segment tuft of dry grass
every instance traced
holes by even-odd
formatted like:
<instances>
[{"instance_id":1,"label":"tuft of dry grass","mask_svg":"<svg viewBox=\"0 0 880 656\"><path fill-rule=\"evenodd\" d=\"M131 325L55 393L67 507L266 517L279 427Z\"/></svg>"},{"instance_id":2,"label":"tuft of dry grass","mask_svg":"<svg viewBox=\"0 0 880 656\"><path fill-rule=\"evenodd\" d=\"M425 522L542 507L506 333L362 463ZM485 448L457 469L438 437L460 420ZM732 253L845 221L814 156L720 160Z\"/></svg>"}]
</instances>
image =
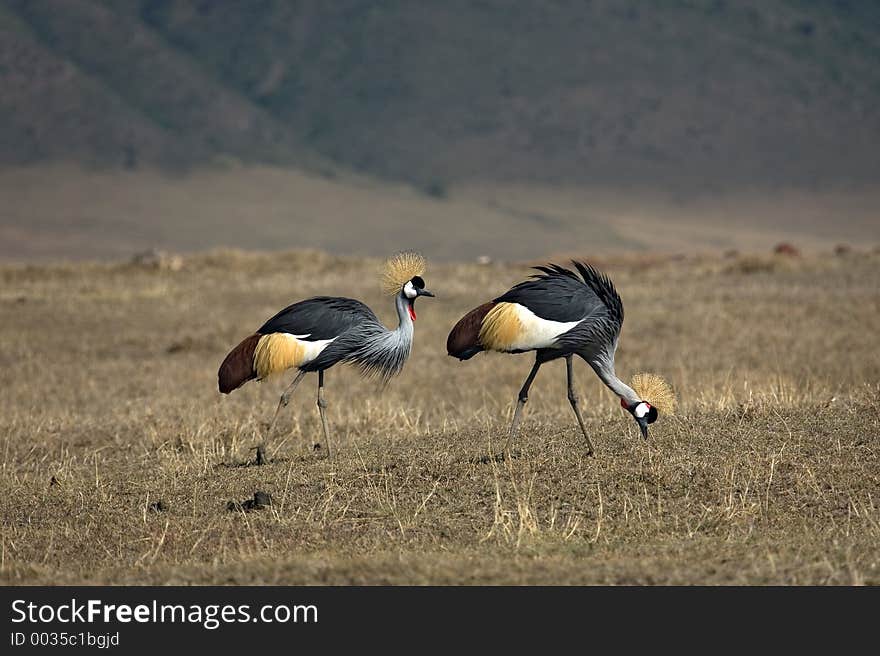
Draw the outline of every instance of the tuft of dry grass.
<instances>
[{"instance_id":1,"label":"tuft of dry grass","mask_svg":"<svg viewBox=\"0 0 880 656\"><path fill-rule=\"evenodd\" d=\"M526 275L520 266L434 265L426 283L439 297L420 301L413 355L403 374L382 392L348 368L330 369L325 380L337 455L331 461L322 452L314 386L307 378L283 413L265 465L249 465L287 379L250 384L226 397L216 391L216 370L227 350L282 306L313 294L339 294L361 298L390 324L396 314L375 283L378 260L341 258L315 252L259 254L217 252L188 258L179 270L111 264L0 267L0 366L5 375L0 407L0 580L9 584L325 583L342 584L412 583L715 583L879 584L880 490L880 365L875 336L880 330L880 257L801 257L794 266L754 272L729 270L725 259L668 259L648 268L612 258L605 262L628 309L617 360L620 377L642 370L661 372L679 393L679 412L652 425L648 443L587 366L576 365L576 382L597 455L588 458L566 397L564 365L548 364L534 384L513 459L499 459L516 394L531 365L530 356L484 355L462 364L444 354L445 334L463 313ZM271 494L271 504L227 509L230 500L252 499L257 492Z\"/></svg>"}]
</instances>

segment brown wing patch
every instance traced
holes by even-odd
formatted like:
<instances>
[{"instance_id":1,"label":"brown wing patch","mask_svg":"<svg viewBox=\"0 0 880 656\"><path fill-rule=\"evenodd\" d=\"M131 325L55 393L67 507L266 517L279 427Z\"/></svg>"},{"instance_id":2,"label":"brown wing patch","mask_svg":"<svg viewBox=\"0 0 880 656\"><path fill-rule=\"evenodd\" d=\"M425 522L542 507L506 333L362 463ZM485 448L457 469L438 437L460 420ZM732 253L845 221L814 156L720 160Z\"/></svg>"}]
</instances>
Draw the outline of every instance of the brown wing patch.
<instances>
[{"instance_id":1,"label":"brown wing patch","mask_svg":"<svg viewBox=\"0 0 880 656\"><path fill-rule=\"evenodd\" d=\"M450 356L467 359L483 349L479 339L479 335L483 320L486 315L494 306L494 302L488 302L470 311L459 320L449 333L447 340L447 351Z\"/></svg>"},{"instance_id":2,"label":"brown wing patch","mask_svg":"<svg viewBox=\"0 0 880 656\"><path fill-rule=\"evenodd\" d=\"M274 333L260 337L254 352L253 367L257 377L263 378L276 373L281 373L291 368L298 367L303 361L305 354L305 349L295 338L285 333Z\"/></svg>"},{"instance_id":3,"label":"brown wing patch","mask_svg":"<svg viewBox=\"0 0 880 656\"><path fill-rule=\"evenodd\" d=\"M254 369L254 353L257 345L261 338L260 334L255 334L246 338L233 349L225 358L218 371L218 386L221 393L227 394L236 389L246 382L256 377Z\"/></svg>"},{"instance_id":4,"label":"brown wing patch","mask_svg":"<svg viewBox=\"0 0 880 656\"><path fill-rule=\"evenodd\" d=\"M515 304L502 302L495 305L484 317L479 335L479 341L484 348L499 351L507 351L522 333L523 327L518 315Z\"/></svg>"}]
</instances>

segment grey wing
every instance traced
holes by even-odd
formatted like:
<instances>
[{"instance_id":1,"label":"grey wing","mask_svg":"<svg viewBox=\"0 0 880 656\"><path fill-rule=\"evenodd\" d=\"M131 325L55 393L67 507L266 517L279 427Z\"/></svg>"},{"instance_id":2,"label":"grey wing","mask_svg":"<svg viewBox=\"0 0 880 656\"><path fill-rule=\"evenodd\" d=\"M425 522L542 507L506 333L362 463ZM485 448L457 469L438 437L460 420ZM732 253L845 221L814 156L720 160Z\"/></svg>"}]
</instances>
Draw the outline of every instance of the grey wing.
<instances>
[{"instance_id":1,"label":"grey wing","mask_svg":"<svg viewBox=\"0 0 880 656\"><path fill-rule=\"evenodd\" d=\"M534 267L543 274L537 274L531 279L520 283L503 295L495 299L495 302L510 302L522 305L542 319L560 322L570 322L610 312L617 315L617 305L622 322L622 306L610 280L591 267L577 262L574 263L583 278L574 272L556 265Z\"/></svg>"},{"instance_id":2,"label":"grey wing","mask_svg":"<svg viewBox=\"0 0 880 656\"><path fill-rule=\"evenodd\" d=\"M584 286L589 288L595 301L592 305L590 314L576 326L559 336L558 340L561 346L566 347L591 359L595 357L612 357L617 348L619 336L624 316L623 303L611 280L591 266L578 262L572 262L582 277Z\"/></svg>"},{"instance_id":3,"label":"grey wing","mask_svg":"<svg viewBox=\"0 0 880 656\"><path fill-rule=\"evenodd\" d=\"M377 320L371 321L366 320L358 324L353 325L327 345L314 360L300 367L303 371L317 371L326 369L340 362L347 361L358 353L372 339L385 330Z\"/></svg>"},{"instance_id":4,"label":"grey wing","mask_svg":"<svg viewBox=\"0 0 880 656\"><path fill-rule=\"evenodd\" d=\"M301 336L310 341L334 339L354 327L365 323L378 323L378 319L369 307L357 300L341 297L315 297L288 306L267 321L257 332L263 334L282 332Z\"/></svg>"},{"instance_id":5,"label":"grey wing","mask_svg":"<svg viewBox=\"0 0 880 656\"><path fill-rule=\"evenodd\" d=\"M534 267L542 273L535 275L532 279L518 284L495 302L513 302L523 305L541 318L553 321L566 322L579 321L577 325L559 336L558 343L560 348L585 354L613 354L616 349L624 314L622 301L610 279L592 266L580 262L572 261L577 272L555 265Z\"/></svg>"},{"instance_id":6,"label":"grey wing","mask_svg":"<svg viewBox=\"0 0 880 656\"><path fill-rule=\"evenodd\" d=\"M620 324L610 318L607 313L601 312L585 319L569 330L558 336L557 342L560 349L578 353L589 360L599 356L606 357L613 356L617 348L620 329Z\"/></svg>"},{"instance_id":7,"label":"grey wing","mask_svg":"<svg viewBox=\"0 0 880 656\"><path fill-rule=\"evenodd\" d=\"M609 320L617 324L618 332L622 325L624 317L624 307L620 296L610 278L593 267L584 263L573 261L572 263L581 275L584 283L600 301L607 311Z\"/></svg>"}]
</instances>

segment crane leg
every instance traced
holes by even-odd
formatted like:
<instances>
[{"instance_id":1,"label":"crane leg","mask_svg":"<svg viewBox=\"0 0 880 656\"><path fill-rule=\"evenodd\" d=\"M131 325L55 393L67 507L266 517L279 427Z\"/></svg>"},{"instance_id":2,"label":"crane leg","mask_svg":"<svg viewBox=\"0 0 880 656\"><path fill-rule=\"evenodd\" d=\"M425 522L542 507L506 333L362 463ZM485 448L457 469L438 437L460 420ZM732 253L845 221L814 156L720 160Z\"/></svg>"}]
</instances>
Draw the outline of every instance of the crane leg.
<instances>
[{"instance_id":1,"label":"crane leg","mask_svg":"<svg viewBox=\"0 0 880 656\"><path fill-rule=\"evenodd\" d=\"M327 405L323 395L324 383L324 371L320 370L318 373L318 384L317 405L319 410L325 442L327 447L327 456L332 458L332 450L327 422L325 412Z\"/></svg>"},{"instance_id":2,"label":"crane leg","mask_svg":"<svg viewBox=\"0 0 880 656\"><path fill-rule=\"evenodd\" d=\"M587 455L592 455L594 451L593 446L585 428L584 422L581 415L578 404L578 399L574 390L573 373L573 368L572 355L567 355L566 359L567 375L568 399L575 414L579 425L587 444Z\"/></svg>"},{"instance_id":3,"label":"crane leg","mask_svg":"<svg viewBox=\"0 0 880 656\"><path fill-rule=\"evenodd\" d=\"M528 394L530 387L534 380L542 363L537 358L519 393L517 403L504 452L509 455L511 452L511 447L512 441L518 430L519 425L523 408L528 400Z\"/></svg>"},{"instance_id":4,"label":"crane leg","mask_svg":"<svg viewBox=\"0 0 880 656\"><path fill-rule=\"evenodd\" d=\"M271 436L278 417L280 412L281 408L287 406L294 391L307 372L299 371L290 384L281 395L279 402L265 436L263 443L257 446L257 463L261 465L265 457L265 447Z\"/></svg>"}]
</instances>

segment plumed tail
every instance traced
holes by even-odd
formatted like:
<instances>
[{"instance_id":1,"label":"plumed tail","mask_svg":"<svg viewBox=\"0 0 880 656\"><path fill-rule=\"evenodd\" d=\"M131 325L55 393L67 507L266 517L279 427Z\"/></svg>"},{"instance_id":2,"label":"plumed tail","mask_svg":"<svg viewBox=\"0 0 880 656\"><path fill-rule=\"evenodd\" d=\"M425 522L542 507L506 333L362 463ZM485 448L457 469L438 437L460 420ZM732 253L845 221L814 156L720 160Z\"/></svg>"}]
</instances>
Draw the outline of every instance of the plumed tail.
<instances>
[{"instance_id":1,"label":"plumed tail","mask_svg":"<svg viewBox=\"0 0 880 656\"><path fill-rule=\"evenodd\" d=\"M457 322L450 332L447 339L447 351L449 355L463 361L469 359L485 349L479 339L483 319L494 306L495 302L488 302L469 312Z\"/></svg>"},{"instance_id":2,"label":"plumed tail","mask_svg":"<svg viewBox=\"0 0 880 656\"><path fill-rule=\"evenodd\" d=\"M262 336L257 333L246 338L233 349L225 358L218 371L218 386L221 393L228 394L250 380L256 378L257 374L254 365L254 353Z\"/></svg>"}]
</instances>

